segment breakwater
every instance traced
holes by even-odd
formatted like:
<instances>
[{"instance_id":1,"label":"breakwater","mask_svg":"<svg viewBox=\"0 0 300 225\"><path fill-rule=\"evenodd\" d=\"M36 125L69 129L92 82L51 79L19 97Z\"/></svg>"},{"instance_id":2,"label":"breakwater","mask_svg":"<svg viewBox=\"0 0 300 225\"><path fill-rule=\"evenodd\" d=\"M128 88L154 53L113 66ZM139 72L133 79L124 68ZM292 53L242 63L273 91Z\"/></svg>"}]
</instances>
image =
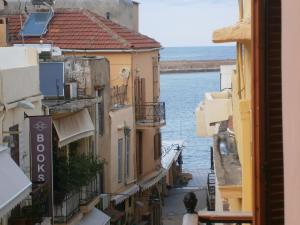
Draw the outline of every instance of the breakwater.
<instances>
[{"instance_id":1,"label":"breakwater","mask_svg":"<svg viewBox=\"0 0 300 225\"><path fill-rule=\"evenodd\" d=\"M162 74L165 73L179 73L198 72L202 72L219 71L221 65L233 65L237 62L234 60L193 60L191 61L184 60L180 61L161 61L160 64L160 70Z\"/></svg>"}]
</instances>

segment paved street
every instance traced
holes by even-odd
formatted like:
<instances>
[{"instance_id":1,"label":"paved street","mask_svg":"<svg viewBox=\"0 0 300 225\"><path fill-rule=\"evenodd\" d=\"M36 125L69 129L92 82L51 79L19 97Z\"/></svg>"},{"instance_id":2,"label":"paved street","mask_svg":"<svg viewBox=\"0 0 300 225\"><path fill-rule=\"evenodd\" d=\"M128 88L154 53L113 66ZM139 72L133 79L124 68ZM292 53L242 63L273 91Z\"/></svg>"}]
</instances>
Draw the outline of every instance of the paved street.
<instances>
[{"instance_id":1,"label":"paved street","mask_svg":"<svg viewBox=\"0 0 300 225\"><path fill-rule=\"evenodd\" d=\"M183 216L186 212L183 202L184 195L189 192L193 191L197 195L198 201L196 210L202 210L206 208L206 187L207 171L187 171L193 173L193 180L190 181L188 185L184 187L174 188L170 190L168 195L165 199L165 204L163 210L163 225L181 225Z\"/></svg>"}]
</instances>

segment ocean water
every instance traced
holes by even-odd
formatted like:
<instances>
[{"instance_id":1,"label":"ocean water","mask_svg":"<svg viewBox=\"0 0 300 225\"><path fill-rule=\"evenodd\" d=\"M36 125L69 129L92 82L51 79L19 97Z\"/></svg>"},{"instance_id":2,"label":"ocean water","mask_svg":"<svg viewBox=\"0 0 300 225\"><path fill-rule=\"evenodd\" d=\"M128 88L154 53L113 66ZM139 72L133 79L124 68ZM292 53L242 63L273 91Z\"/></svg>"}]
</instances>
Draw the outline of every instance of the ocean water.
<instances>
[{"instance_id":1,"label":"ocean water","mask_svg":"<svg viewBox=\"0 0 300 225\"><path fill-rule=\"evenodd\" d=\"M235 59L236 57L236 53L235 46L219 46L215 46L193 47L169 47L165 48L160 51L161 57L161 61L192 60L216 60Z\"/></svg>"},{"instance_id":2,"label":"ocean water","mask_svg":"<svg viewBox=\"0 0 300 225\"><path fill-rule=\"evenodd\" d=\"M219 72L204 72L202 73L190 73L168 74L161 75L161 100L166 102L166 109L167 125L162 130L163 140L184 140L186 148L183 153L183 169L187 171L193 171L201 169L206 170L210 168L210 147L212 144L212 138L201 138L196 135L195 109L201 100L202 102L205 92L219 91Z\"/></svg>"}]
</instances>

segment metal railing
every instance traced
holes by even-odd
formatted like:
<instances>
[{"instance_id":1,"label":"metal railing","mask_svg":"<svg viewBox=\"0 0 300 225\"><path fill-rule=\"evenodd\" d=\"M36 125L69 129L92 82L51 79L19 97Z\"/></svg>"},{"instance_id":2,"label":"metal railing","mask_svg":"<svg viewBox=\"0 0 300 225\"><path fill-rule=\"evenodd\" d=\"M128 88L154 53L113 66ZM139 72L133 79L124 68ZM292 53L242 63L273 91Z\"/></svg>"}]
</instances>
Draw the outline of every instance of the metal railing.
<instances>
[{"instance_id":1,"label":"metal railing","mask_svg":"<svg viewBox=\"0 0 300 225\"><path fill-rule=\"evenodd\" d=\"M85 186L81 187L80 192L80 205L85 205L87 204L97 196L100 194L100 188L99 177L98 175L91 179L91 181Z\"/></svg>"},{"instance_id":2,"label":"metal railing","mask_svg":"<svg viewBox=\"0 0 300 225\"><path fill-rule=\"evenodd\" d=\"M140 125L148 125L152 126L161 125L165 125L166 123L166 117L165 102L157 102L155 103L144 103L140 105L136 105L135 109L136 117L136 122Z\"/></svg>"},{"instance_id":3,"label":"metal railing","mask_svg":"<svg viewBox=\"0 0 300 225\"><path fill-rule=\"evenodd\" d=\"M79 189L78 191L74 191L63 196L58 196L60 195L59 193L55 193L56 197L55 195L56 199L62 198L60 199L62 199L59 204L56 201L54 208L54 223L66 223L71 220L71 218L79 212L80 208L80 194Z\"/></svg>"},{"instance_id":4,"label":"metal railing","mask_svg":"<svg viewBox=\"0 0 300 225\"><path fill-rule=\"evenodd\" d=\"M234 224L238 225L245 224L252 224L254 220L253 215L251 212L229 212L203 211L199 211L198 214L195 210L198 200L195 193L191 192L189 192L184 196L184 200L183 201L187 211L183 218L183 225L197 225L202 224L204 223L208 225L219 224Z\"/></svg>"},{"instance_id":5,"label":"metal railing","mask_svg":"<svg viewBox=\"0 0 300 225\"><path fill-rule=\"evenodd\" d=\"M212 171L208 174L207 181L207 207L208 211L214 211L215 209L215 179L215 175L214 171Z\"/></svg>"},{"instance_id":6,"label":"metal railing","mask_svg":"<svg viewBox=\"0 0 300 225\"><path fill-rule=\"evenodd\" d=\"M127 85L123 85L119 86L115 86L112 88L111 89L111 97L112 107L119 107L125 105L127 98Z\"/></svg>"}]
</instances>

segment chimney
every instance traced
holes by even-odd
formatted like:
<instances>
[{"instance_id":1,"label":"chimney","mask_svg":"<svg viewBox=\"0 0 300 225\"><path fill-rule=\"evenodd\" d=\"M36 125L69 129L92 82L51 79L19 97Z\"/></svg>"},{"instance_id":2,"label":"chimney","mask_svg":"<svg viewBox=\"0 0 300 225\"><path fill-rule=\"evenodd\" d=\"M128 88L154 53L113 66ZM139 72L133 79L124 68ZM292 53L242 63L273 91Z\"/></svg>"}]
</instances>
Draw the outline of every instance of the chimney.
<instances>
[{"instance_id":1,"label":"chimney","mask_svg":"<svg viewBox=\"0 0 300 225\"><path fill-rule=\"evenodd\" d=\"M106 19L109 20L111 19L111 13L110 12L106 12Z\"/></svg>"},{"instance_id":2,"label":"chimney","mask_svg":"<svg viewBox=\"0 0 300 225\"><path fill-rule=\"evenodd\" d=\"M135 1L132 1L133 5L132 11L133 19L133 30L137 32L139 32L139 3Z\"/></svg>"}]
</instances>

